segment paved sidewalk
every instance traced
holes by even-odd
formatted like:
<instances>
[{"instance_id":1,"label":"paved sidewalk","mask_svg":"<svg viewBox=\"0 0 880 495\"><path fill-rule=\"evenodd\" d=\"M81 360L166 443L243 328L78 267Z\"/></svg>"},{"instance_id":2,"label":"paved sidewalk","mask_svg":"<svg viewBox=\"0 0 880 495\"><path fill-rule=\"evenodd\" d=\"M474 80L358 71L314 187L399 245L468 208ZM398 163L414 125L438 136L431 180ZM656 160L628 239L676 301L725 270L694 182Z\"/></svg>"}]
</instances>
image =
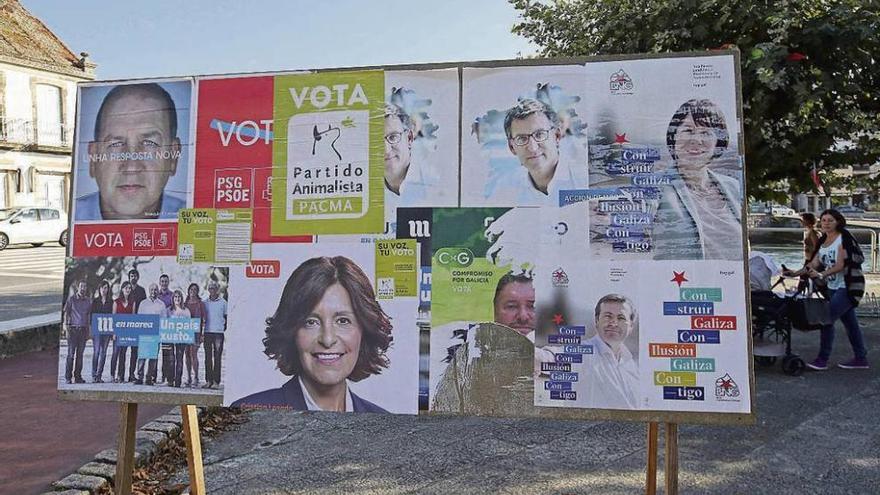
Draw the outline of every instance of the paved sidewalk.
<instances>
[{"instance_id":1,"label":"paved sidewalk","mask_svg":"<svg viewBox=\"0 0 880 495\"><path fill-rule=\"evenodd\" d=\"M452 418L257 411L250 413L250 423L204 444L205 475L209 494L335 493L399 494L404 493L535 493L643 493L646 425L633 423L482 419L463 417ZM880 469L880 319L862 319L874 369L864 371L837 369L791 377L783 374L778 366L757 369L757 425L750 427L680 426L680 493L740 494L745 493L792 494L877 494ZM818 333L794 333L794 350L811 360L818 346ZM843 330L839 328L832 364L848 359L851 352ZM186 481L187 475L183 469L172 481Z\"/></svg>"},{"instance_id":2,"label":"paved sidewalk","mask_svg":"<svg viewBox=\"0 0 880 495\"><path fill-rule=\"evenodd\" d=\"M57 376L58 348L23 354L0 360L0 407L0 495L34 494L49 490L51 483L66 476L94 458L95 454L107 448L115 448L120 415L120 404L108 402L80 402L62 401L57 398ZM138 427L167 412L170 406L143 404L139 409Z\"/></svg>"}]
</instances>

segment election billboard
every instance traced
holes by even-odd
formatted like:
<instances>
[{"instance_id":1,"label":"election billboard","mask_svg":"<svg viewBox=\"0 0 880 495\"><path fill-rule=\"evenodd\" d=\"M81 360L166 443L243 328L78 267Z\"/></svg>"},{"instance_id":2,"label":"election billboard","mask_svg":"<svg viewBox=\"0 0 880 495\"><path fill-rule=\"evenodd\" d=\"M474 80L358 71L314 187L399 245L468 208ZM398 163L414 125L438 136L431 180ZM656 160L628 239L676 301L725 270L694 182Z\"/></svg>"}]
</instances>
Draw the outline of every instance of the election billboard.
<instances>
[{"instance_id":1,"label":"election billboard","mask_svg":"<svg viewBox=\"0 0 880 495\"><path fill-rule=\"evenodd\" d=\"M725 423L754 421L754 390L743 227L744 171L738 50L708 52L602 58L540 59L308 70L81 83L79 89L70 245L66 271L58 381L62 397L233 406L244 408Z\"/></svg>"}]
</instances>

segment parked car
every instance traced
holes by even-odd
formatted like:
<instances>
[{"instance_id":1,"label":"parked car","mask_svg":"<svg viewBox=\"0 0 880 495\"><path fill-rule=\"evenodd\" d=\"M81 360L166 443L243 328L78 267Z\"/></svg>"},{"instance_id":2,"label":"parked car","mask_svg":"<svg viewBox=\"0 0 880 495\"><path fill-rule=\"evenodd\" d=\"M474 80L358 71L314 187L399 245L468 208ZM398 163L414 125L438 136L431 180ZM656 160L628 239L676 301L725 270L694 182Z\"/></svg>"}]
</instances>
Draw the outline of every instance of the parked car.
<instances>
[{"instance_id":1,"label":"parked car","mask_svg":"<svg viewBox=\"0 0 880 495\"><path fill-rule=\"evenodd\" d=\"M779 205L772 205L770 213L774 216L792 216L797 214L792 208Z\"/></svg>"},{"instance_id":2,"label":"parked car","mask_svg":"<svg viewBox=\"0 0 880 495\"><path fill-rule=\"evenodd\" d=\"M45 207L21 207L17 208L0 209L0 251L12 244L30 243L37 248L47 242L59 242L62 246L66 246L69 239L67 214L55 208Z\"/></svg>"},{"instance_id":3,"label":"parked car","mask_svg":"<svg viewBox=\"0 0 880 495\"><path fill-rule=\"evenodd\" d=\"M841 213L845 215L862 215L866 212L864 209L857 207L853 205L841 205L841 206L834 207Z\"/></svg>"}]
</instances>

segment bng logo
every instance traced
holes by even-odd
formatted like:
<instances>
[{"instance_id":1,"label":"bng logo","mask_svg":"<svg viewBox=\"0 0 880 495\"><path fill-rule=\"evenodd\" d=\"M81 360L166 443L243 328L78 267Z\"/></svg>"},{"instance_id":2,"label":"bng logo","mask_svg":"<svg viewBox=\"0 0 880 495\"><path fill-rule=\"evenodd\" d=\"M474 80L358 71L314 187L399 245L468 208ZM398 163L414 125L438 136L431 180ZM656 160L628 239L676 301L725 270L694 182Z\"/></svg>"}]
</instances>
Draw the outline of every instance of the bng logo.
<instances>
[{"instance_id":1,"label":"bng logo","mask_svg":"<svg viewBox=\"0 0 880 495\"><path fill-rule=\"evenodd\" d=\"M722 401L740 401L740 389L729 374L725 374L725 375L716 379L715 386L715 395L717 400Z\"/></svg>"},{"instance_id":2,"label":"bng logo","mask_svg":"<svg viewBox=\"0 0 880 495\"><path fill-rule=\"evenodd\" d=\"M621 68L620 70L612 74L610 78L609 85L610 91L614 94L632 94L634 87L633 81L627 73Z\"/></svg>"}]
</instances>

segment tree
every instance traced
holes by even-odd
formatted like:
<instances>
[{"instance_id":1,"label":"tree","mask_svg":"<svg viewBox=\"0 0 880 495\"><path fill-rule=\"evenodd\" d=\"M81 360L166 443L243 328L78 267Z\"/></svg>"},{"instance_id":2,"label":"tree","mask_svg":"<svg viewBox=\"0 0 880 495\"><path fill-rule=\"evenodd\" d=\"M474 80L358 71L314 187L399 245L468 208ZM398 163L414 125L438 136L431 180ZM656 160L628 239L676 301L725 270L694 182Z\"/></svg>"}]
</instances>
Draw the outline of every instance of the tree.
<instances>
[{"instance_id":1,"label":"tree","mask_svg":"<svg viewBox=\"0 0 880 495\"><path fill-rule=\"evenodd\" d=\"M880 156L880 92L878 62L880 55L880 17L877 0L770 0L756 1L698 0L551 0L543 3L532 0L509 0L522 17L512 30L539 45L541 56L575 56L708 50L736 45L740 49L748 189L751 197L772 198L775 186L785 179L793 192L815 189L809 174L814 162L826 172L845 165L874 163Z\"/></svg>"}]
</instances>

